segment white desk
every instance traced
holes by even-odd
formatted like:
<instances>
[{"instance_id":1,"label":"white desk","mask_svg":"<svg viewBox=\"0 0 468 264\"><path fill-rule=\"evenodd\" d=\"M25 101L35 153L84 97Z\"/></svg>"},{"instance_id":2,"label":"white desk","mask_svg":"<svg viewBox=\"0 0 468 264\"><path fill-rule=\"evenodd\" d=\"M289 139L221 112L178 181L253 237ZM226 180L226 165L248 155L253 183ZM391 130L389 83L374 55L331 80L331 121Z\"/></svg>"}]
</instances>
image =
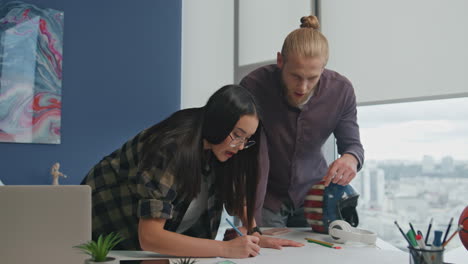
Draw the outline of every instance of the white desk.
<instances>
[{"instance_id":1,"label":"white desk","mask_svg":"<svg viewBox=\"0 0 468 264\"><path fill-rule=\"evenodd\" d=\"M263 248L260 255L254 258L240 259L228 259L238 264L287 263L302 263L355 264L377 263L382 264L409 263L409 254L400 250L378 238L376 245L372 246L365 245L358 243L349 243L342 245L342 249L333 249L307 242L304 238L307 237L318 239L324 241L332 242L328 235L323 235L310 232L308 228L298 228L287 234L281 235L276 237L285 238L304 243L304 247L297 248L293 247L285 247L281 250L269 249ZM148 259L162 257L161 255L152 252L140 251L111 251L110 255L122 259ZM214 264L223 260L223 258L199 258L196 264ZM452 261L451 263L461 264L464 262L454 262L451 258L444 261ZM170 263L175 263L179 258L172 258Z\"/></svg>"},{"instance_id":2,"label":"white desk","mask_svg":"<svg viewBox=\"0 0 468 264\"><path fill-rule=\"evenodd\" d=\"M281 250L263 248L260 255L254 258L240 259L229 259L237 264L246 263L254 263L258 264L265 263L305 263L311 261L315 263L337 263L341 264L345 263L349 264L358 263L390 263L409 263L409 258L408 254L379 239L378 240L376 246L370 246L354 243L342 245L343 249L333 249L307 242L304 238L309 237L331 242L328 236L310 232L310 228L295 229L291 232L277 237L285 238L297 241L305 244L305 246L300 248L290 247L285 247ZM111 251L110 255L122 259L148 259L162 256L155 253L142 251ZM213 264L223 260L222 258L199 258L197 264ZM179 258L173 258L174 261Z\"/></svg>"}]
</instances>

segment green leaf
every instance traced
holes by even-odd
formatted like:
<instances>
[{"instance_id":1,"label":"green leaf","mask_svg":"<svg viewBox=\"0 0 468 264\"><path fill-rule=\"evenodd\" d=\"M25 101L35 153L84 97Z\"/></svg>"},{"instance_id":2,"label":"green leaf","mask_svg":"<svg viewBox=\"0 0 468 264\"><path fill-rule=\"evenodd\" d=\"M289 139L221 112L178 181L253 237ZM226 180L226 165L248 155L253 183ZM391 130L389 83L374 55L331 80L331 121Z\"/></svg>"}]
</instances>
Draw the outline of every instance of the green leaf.
<instances>
[{"instance_id":1,"label":"green leaf","mask_svg":"<svg viewBox=\"0 0 468 264\"><path fill-rule=\"evenodd\" d=\"M100 262L105 261L109 252L113 248L119 243L125 239L118 233L113 233L113 232L105 236L101 234L96 241L92 240L82 244L73 247L80 250L84 253L90 255L95 262Z\"/></svg>"},{"instance_id":2,"label":"green leaf","mask_svg":"<svg viewBox=\"0 0 468 264\"><path fill-rule=\"evenodd\" d=\"M191 259L190 257L188 258L183 258L178 260L177 264L195 264L197 261L195 259Z\"/></svg>"}]
</instances>

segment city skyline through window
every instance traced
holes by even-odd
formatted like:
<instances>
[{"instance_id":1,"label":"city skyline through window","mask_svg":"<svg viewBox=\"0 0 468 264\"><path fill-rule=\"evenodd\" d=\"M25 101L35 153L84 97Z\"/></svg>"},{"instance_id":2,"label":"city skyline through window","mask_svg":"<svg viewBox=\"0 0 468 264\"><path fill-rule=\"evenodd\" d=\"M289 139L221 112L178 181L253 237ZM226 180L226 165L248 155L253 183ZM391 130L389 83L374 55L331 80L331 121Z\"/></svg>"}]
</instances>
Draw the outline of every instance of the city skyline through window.
<instances>
[{"instance_id":1,"label":"city skyline through window","mask_svg":"<svg viewBox=\"0 0 468 264\"><path fill-rule=\"evenodd\" d=\"M381 238L402 249L406 249L406 243L394 224L395 219L407 232L410 222L425 235L430 219L434 219L433 230L441 230L445 233L450 217L454 218L450 234L455 230L461 213L468 201L468 142L468 98L448 99L366 106L358 106L358 122L360 126L361 138L365 151L366 160L364 166L352 184L361 195L358 207L360 219L360 227L376 231ZM446 248L453 248L462 245L457 236ZM433 233L427 241L432 243Z\"/></svg>"}]
</instances>

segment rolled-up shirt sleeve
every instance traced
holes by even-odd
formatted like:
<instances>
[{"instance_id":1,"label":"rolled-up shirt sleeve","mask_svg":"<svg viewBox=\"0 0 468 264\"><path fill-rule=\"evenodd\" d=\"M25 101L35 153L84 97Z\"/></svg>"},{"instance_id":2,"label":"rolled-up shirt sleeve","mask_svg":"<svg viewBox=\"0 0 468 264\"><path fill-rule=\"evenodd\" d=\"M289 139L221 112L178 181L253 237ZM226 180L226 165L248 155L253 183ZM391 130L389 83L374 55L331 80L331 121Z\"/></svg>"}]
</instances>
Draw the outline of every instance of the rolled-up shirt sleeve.
<instances>
[{"instance_id":1,"label":"rolled-up shirt sleeve","mask_svg":"<svg viewBox=\"0 0 468 264\"><path fill-rule=\"evenodd\" d=\"M138 196L137 218L156 218L171 219L173 216L173 209L174 207L173 203L177 195L176 188L175 190L174 176L167 170L164 171L158 168L153 168L150 170L143 171L137 175L136 195Z\"/></svg>"}]
</instances>

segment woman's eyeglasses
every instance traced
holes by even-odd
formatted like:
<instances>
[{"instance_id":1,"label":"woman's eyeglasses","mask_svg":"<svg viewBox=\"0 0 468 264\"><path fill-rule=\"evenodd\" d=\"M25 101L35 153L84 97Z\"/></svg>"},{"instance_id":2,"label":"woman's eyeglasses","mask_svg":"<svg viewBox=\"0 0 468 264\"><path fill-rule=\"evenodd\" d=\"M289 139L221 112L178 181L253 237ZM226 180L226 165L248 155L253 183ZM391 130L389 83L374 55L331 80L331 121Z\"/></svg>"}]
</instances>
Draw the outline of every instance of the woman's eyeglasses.
<instances>
[{"instance_id":1,"label":"woman's eyeglasses","mask_svg":"<svg viewBox=\"0 0 468 264\"><path fill-rule=\"evenodd\" d=\"M229 135L231 138L232 139L230 143L230 147L237 147L242 144L244 145L243 148L246 149L254 145L255 145L256 142L252 140L248 140L247 138L238 136L232 136L231 133Z\"/></svg>"}]
</instances>

